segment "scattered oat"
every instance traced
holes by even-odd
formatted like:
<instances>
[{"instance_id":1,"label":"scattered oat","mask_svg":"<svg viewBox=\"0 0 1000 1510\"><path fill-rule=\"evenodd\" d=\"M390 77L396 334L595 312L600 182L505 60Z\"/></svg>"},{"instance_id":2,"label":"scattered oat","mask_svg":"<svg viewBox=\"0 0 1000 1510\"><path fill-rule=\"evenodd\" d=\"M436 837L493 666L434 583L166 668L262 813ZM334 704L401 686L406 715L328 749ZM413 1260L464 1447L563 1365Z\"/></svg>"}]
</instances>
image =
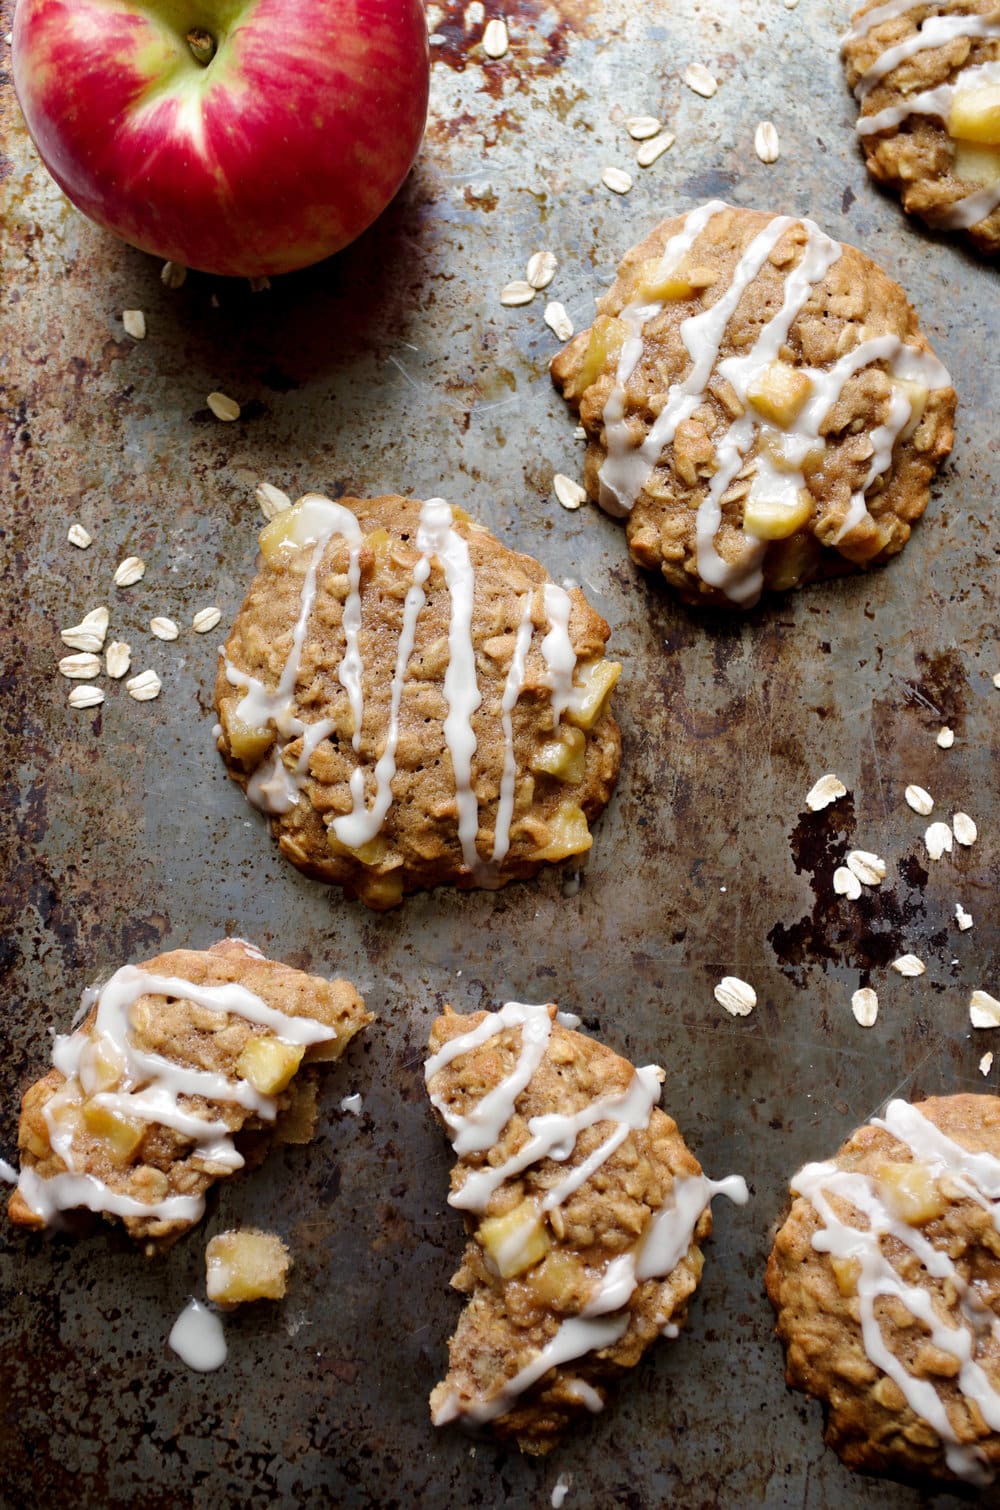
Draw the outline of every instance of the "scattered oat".
<instances>
[{"instance_id":1,"label":"scattered oat","mask_svg":"<svg viewBox=\"0 0 1000 1510\"><path fill-rule=\"evenodd\" d=\"M271 286L270 278L266 276L262 276L252 277L248 280L251 293L256 294L269 290Z\"/></svg>"},{"instance_id":2,"label":"scattered oat","mask_svg":"<svg viewBox=\"0 0 1000 1510\"><path fill-rule=\"evenodd\" d=\"M269 521L292 506L292 501L288 494L268 482L261 482L255 490L255 498L265 518Z\"/></svg>"},{"instance_id":3,"label":"scattered oat","mask_svg":"<svg viewBox=\"0 0 1000 1510\"><path fill-rule=\"evenodd\" d=\"M67 541L80 549L87 549L92 544L92 536L83 526L75 522L68 528Z\"/></svg>"},{"instance_id":4,"label":"scattered oat","mask_svg":"<svg viewBox=\"0 0 1000 1510\"><path fill-rule=\"evenodd\" d=\"M140 558L131 556L122 561L116 569L113 580L116 585L123 588L133 585L142 579L146 569L144 561Z\"/></svg>"},{"instance_id":5,"label":"scattered oat","mask_svg":"<svg viewBox=\"0 0 1000 1510\"><path fill-rule=\"evenodd\" d=\"M992 680L993 686L998 689L1000 689L1000 672L998 672L993 674Z\"/></svg>"},{"instance_id":6,"label":"scattered oat","mask_svg":"<svg viewBox=\"0 0 1000 1510\"><path fill-rule=\"evenodd\" d=\"M805 798L807 808L813 812L822 810L843 796L847 794L847 788L834 773L830 773L819 778Z\"/></svg>"},{"instance_id":7,"label":"scattered oat","mask_svg":"<svg viewBox=\"0 0 1000 1510\"><path fill-rule=\"evenodd\" d=\"M560 341L568 341L574 333L573 322L561 302L553 301L547 304L544 313L544 321Z\"/></svg>"},{"instance_id":8,"label":"scattered oat","mask_svg":"<svg viewBox=\"0 0 1000 1510\"><path fill-rule=\"evenodd\" d=\"M933 860L939 860L945 852L952 853L952 832L948 824L939 821L930 825L925 832L924 840L929 856Z\"/></svg>"},{"instance_id":9,"label":"scattered oat","mask_svg":"<svg viewBox=\"0 0 1000 1510\"><path fill-rule=\"evenodd\" d=\"M958 843L966 847L973 845L978 837L977 826L970 816L963 812L956 812L952 818L952 826L954 837Z\"/></svg>"},{"instance_id":10,"label":"scattered oat","mask_svg":"<svg viewBox=\"0 0 1000 1510\"><path fill-rule=\"evenodd\" d=\"M93 652L83 652L63 657L58 664L59 672L68 679L89 680L99 675L101 668L101 657Z\"/></svg>"},{"instance_id":11,"label":"scattered oat","mask_svg":"<svg viewBox=\"0 0 1000 1510\"><path fill-rule=\"evenodd\" d=\"M103 647L109 623L109 610L102 606L88 613L78 625L60 631L60 636L64 643L76 650L90 652L99 652Z\"/></svg>"},{"instance_id":12,"label":"scattered oat","mask_svg":"<svg viewBox=\"0 0 1000 1510\"><path fill-rule=\"evenodd\" d=\"M150 668L127 681L126 686L130 696L139 701L152 700L159 695L161 688L161 683L157 673Z\"/></svg>"},{"instance_id":13,"label":"scattered oat","mask_svg":"<svg viewBox=\"0 0 1000 1510\"><path fill-rule=\"evenodd\" d=\"M973 928L973 916L965 910L961 903L956 903L954 916L958 927L960 931L967 931Z\"/></svg>"},{"instance_id":14,"label":"scattered oat","mask_svg":"<svg viewBox=\"0 0 1000 1510\"><path fill-rule=\"evenodd\" d=\"M146 320L142 310L126 309L122 315L122 321L125 333L137 341L145 339L146 334Z\"/></svg>"},{"instance_id":15,"label":"scattered oat","mask_svg":"<svg viewBox=\"0 0 1000 1510\"><path fill-rule=\"evenodd\" d=\"M74 686L69 692L68 701L69 706L78 709L85 709L98 706L104 702L105 692L94 685L81 685Z\"/></svg>"},{"instance_id":16,"label":"scattered oat","mask_svg":"<svg viewBox=\"0 0 1000 1510\"><path fill-rule=\"evenodd\" d=\"M493 18L487 23L483 35L483 49L487 56L495 60L502 58L507 53L509 42L508 31L505 21L501 18Z\"/></svg>"},{"instance_id":17,"label":"scattered oat","mask_svg":"<svg viewBox=\"0 0 1000 1510\"><path fill-rule=\"evenodd\" d=\"M981 1058L979 1062L979 1068L980 1072L984 1077L988 1076L992 1067L994 1056L992 1051L987 1051Z\"/></svg>"},{"instance_id":18,"label":"scattered oat","mask_svg":"<svg viewBox=\"0 0 1000 1510\"><path fill-rule=\"evenodd\" d=\"M891 963L891 968L897 971L902 976L912 978L918 977L925 973L927 967L919 958L909 953L898 958Z\"/></svg>"},{"instance_id":19,"label":"scattered oat","mask_svg":"<svg viewBox=\"0 0 1000 1510\"><path fill-rule=\"evenodd\" d=\"M550 250L543 250L533 254L527 264L527 281L533 289L539 291L545 289L551 282L555 274L558 264L555 256Z\"/></svg>"},{"instance_id":20,"label":"scattered oat","mask_svg":"<svg viewBox=\"0 0 1000 1510\"><path fill-rule=\"evenodd\" d=\"M577 425L574 429L573 436L576 439L581 440L586 438L586 432L585 427L581 425Z\"/></svg>"},{"instance_id":21,"label":"scattered oat","mask_svg":"<svg viewBox=\"0 0 1000 1510\"><path fill-rule=\"evenodd\" d=\"M770 165L777 161L780 155L780 140L776 129L771 121L761 121L756 128L754 138L754 150L760 161L766 165Z\"/></svg>"},{"instance_id":22,"label":"scattered oat","mask_svg":"<svg viewBox=\"0 0 1000 1510\"><path fill-rule=\"evenodd\" d=\"M877 886L886 878L886 862L874 853L858 850L853 850L846 855L846 865L863 884L869 886Z\"/></svg>"},{"instance_id":23,"label":"scattered oat","mask_svg":"<svg viewBox=\"0 0 1000 1510\"><path fill-rule=\"evenodd\" d=\"M164 641L172 641L177 639L179 635L179 629L175 621L165 616L157 616L150 621L149 628L151 633L157 638Z\"/></svg>"},{"instance_id":24,"label":"scattered oat","mask_svg":"<svg viewBox=\"0 0 1000 1510\"><path fill-rule=\"evenodd\" d=\"M583 486L565 474L557 473L553 479L553 487L559 503L566 509L572 511L578 509L586 499L586 491Z\"/></svg>"},{"instance_id":25,"label":"scattered oat","mask_svg":"<svg viewBox=\"0 0 1000 1510\"><path fill-rule=\"evenodd\" d=\"M108 676L114 679L120 679L129 671L131 664L131 646L126 642L119 642L115 641L108 646L106 654L106 668Z\"/></svg>"},{"instance_id":26,"label":"scattered oat","mask_svg":"<svg viewBox=\"0 0 1000 1510\"><path fill-rule=\"evenodd\" d=\"M874 1025L878 1012L878 1000L877 993L872 989L867 987L856 990L853 994L851 1000L852 1012L859 1025L868 1028Z\"/></svg>"},{"instance_id":27,"label":"scattered oat","mask_svg":"<svg viewBox=\"0 0 1000 1510\"><path fill-rule=\"evenodd\" d=\"M655 137L661 131L661 123L659 119L646 115L626 117L625 125L629 135L633 140L642 141Z\"/></svg>"},{"instance_id":28,"label":"scattered oat","mask_svg":"<svg viewBox=\"0 0 1000 1510\"><path fill-rule=\"evenodd\" d=\"M969 1005L969 1013L972 1026L976 1028L991 1028L1000 1026L1000 1002L984 990L976 989L971 994Z\"/></svg>"},{"instance_id":29,"label":"scattered oat","mask_svg":"<svg viewBox=\"0 0 1000 1510\"><path fill-rule=\"evenodd\" d=\"M675 134L670 132L662 132L654 137L642 143L636 151L636 162L640 167L647 168L651 166L668 150L673 146L676 140Z\"/></svg>"},{"instance_id":30,"label":"scattered oat","mask_svg":"<svg viewBox=\"0 0 1000 1510\"><path fill-rule=\"evenodd\" d=\"M909 785L905 788L904 797L909 807L920 815L927 816L932 812L934 805L933 799L927 791L918 785Z\"/></svg>"},{"instance_id":31,"label":"scattered oat","mask_svg":"<svg viewBox=\"0 0 1000 1510\"><path fill-rule=\"evenodd\" d=\"M936 742L939 747L943 749L949 749L953 746L955 737L954 732L949 726L943 726L939 731L936 738Z\"/></svg>"},{"instance_id":32,"label":"scattered oat","mask_svg":"<svg viewBox=\"0 0 1000 1510\"><path fill-rule=\"evenodd\" d=\"M860 881L853 871L844 866L840 866L835 871L833 877L833 887L836 894L845 896L850 900L857 900L861 895L862 890Z\"/></svg>"},{"instance_id":33,"label":"scattered oat","mask_svg":"<svg viewBox=\"0 0 1000 1510\"><path fill-rule=\"evenodd\" d=\"M757 1004L756 993L752 986L736 977L726 976L714 987L714 998L732 1016L747 1016Z\"/></svg>"},{"instance_id":34,"label":"scattered oat","mask_svg":"<svg viewBox=\"0 0 1000 1510\"><path fill-rule=\"evenodd\" d=\"M718 89L717 81L707 68L699 63L693 63L686 68L683 74L683 81L694 92L705 98L712 98Z\"/></svg>"},{"instance_id":35,"label":"scattered oat","mask_svg":"<svg viewBox=\"0 0 1000 1510\"><path fill-rule=\"evenodd\" d=\"M207 405L215 417L224 422L232 422L239 419L241 412L240 404L227 395L218 391L212 391L207 397Z\"/></svg>"},{"instance_id":36,"label":"scattered oat","mask_svg":"<svg viewBox=\"0 0 1000 1510\"><path fill-rule=\"evenodd\" d=\"M500 304L506 307L516 307L528 304L534 299L535 290L530 283L525 280L514 280L502 289L500 295Z\"/></svg>"},{"instance_id":37,"label":"scattered oat","mask_svg":"<svg viewBox=\"0 0 1000 1510\"><path fill-rule=\"evenodd\" d=\"M183 265L172 261L168 261L163 264L161 271L161 280L166 287L173 290L179 289L184 284L187 274L187 268Z\"/></svg>"},{"instance_id":38,"label":"scattered oat","mask_svg":"<svg viewBox=\"0 0 1000 1510\"><path fill-rule=\"evenodd\" d=\"M617 194L623 195L629 192L633 185L633 180L630 174L623 170L613 166L609 166L603 170L601 177L603 183L608 189Z\"/></svg>"},{"instance_id":39,"label":"scattered oat","mask_svg":"<svg viewBox=\"0 0 1000 1510\"><path fill-rule=\"evenodd\" d=\"M210 606L196 612L192 621L192 627L195 632L201 634L209 632L217 626L221 618L221 610L215 606Z\"/></svg>"},{"instance_id":40,"label":"scattered oat","mask_svg":"<svg viewBox=\"0 0 1000 1510\"><path fill-rule=\"evenodd\" d=\"M799 0L784 0L785 9L792 10L798 7Z\"/></svg>"}]
</instances>

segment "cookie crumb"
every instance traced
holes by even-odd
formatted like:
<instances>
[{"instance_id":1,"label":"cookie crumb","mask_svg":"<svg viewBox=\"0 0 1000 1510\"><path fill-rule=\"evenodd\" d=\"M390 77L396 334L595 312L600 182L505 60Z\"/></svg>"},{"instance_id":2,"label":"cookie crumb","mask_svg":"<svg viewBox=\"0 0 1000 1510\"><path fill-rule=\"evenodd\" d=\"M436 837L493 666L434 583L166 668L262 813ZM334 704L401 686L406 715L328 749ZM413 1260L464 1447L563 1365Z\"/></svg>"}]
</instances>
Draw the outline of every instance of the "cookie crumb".
<instances>
[{"instance_id":1,"label":"cookie crumb","mask_svg":"<svg viewBox=\"0 0 1000 1510\"><path fill-rule=\"evenodd\" d=\"M961 903L956 903L955 910L955 917L959 931L969 931L973 926L973 917L963 907Z\"/></svg>"},{"instance_id":2,"label":"cookie crumb","mask_svg":"<svg viewBox=\"0 0 1000 1510\"><path fill-rule=\"evenodd\" d=\"M286 1245L276 1234L250 1228L223 1232L213 1237L206 1246L206 1292L209 1300L225 1308L263 1299L275 1300L284 1298L291 1259Z\"/></svg>"},{"instance_id":3,"label":"cookie crumb","mask_svg":"<svg viewBox=\"0 0 1000 1510\"><path fill-rule=\"evenodd\" d=\"M980 1072L984 1077L989 1075L993 1062L994 1056L993 1051L987 1051L981 1058L979 1062L979 1068Z\"/></svg>"},{"instance_id":4,"label":"cookie crumb","mask_svg":"<svg viewBox=\"0 0 1000 1510\"><path fill-rule=\"evenodd\" d=\"M714 998L731 1016L748 1016L757 1004L757 996L754 988L744 981L736 977L726 976L714 987Z\"/></svg>"}]
</instances>

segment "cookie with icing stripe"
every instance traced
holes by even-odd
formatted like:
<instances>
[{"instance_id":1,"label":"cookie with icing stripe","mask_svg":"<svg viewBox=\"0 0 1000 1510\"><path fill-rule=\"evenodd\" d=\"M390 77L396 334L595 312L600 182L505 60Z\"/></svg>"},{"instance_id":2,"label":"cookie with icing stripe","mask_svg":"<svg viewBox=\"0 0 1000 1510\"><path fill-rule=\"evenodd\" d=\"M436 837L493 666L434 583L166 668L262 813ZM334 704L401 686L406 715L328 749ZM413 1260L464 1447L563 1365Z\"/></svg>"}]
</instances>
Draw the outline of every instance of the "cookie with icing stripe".
<instances>
[{"instance_id":1,"label":"cookie with icing stripe","mask_svg":"<svg viewBox=\"0 0 1000 1510\"><path fill-rule=\"evenodd\" d=\"M202 1218L207 1188L261 1156L263 1137L278 1127L285 1142L309 1142L315 1118L315 1090L307 1068L314 1062L339 1058L355 1034L373 1019L348 981L323 979L268 959L246 941L227 938L205 951L175 950L136 966L124 966L102 985L84 993L85 1019L73 1033L55 1039L52 1069L24 1093L19 1130L20 1177L8 1207L13 1223L36 1229L57 1221L62 1212L85 1209L119 1221L150 1253L167 1247Z\"/></svg>"},{"instance_id":2,"label":"cookie with icing stripe","mask_svg":"<svg viewBox=\"0 0 1000 1510\"><path fill-rule=\"evenodd\" d=\"M777 1313L777 1331L787 1350L787 1382L822 1400L826 1414L826 1440L850 1467L868 1471L961 1480L980 1486L992 1482L1000 1465L1000 1097L962 1094L912 1104L897 1099L851 1137L830 1160L806 1165L791 1182L793 1205L775 1240L767 1271L767 1290Z\"/></svg>"},{"instance_id":3,"label":"cookie with icing stripe","mask_svg":"<svg viewBox=\"0 0 1000 1510\"><path fill-rule=\"evenodd\" d=\"M688 602L749 607L765 589L784 590L821 578L881 563L902 549L928 501L931 479L952 445L955 396L947 373L929 348L903 291L863 254L832 239L810 221L738 209L713 200L681 218L665 221L627 254L590 330L579 333L552 361L552 379L581 418L588 440L584 477L588 495L624 520L631 554L642 567L659 570Z\"/></svg>"},{"instance_id":4,"label":"cookie with icing stripe","mask_svg":"<svg viewBox=\"0 0 1000 1510\"><path fill-rule=\"evenodd\" d=\"M621 668L603 656L609 628L577 589L557 587L533 559L514 552L441 498L422 503L398 497L333 501L312 493L272 521L261 536L263 564L223 649L216 689L220 751L251 802L268 814L283 855L311 876L341 885L374 909L394 907L407 892L444 883L491 887L535 873L543 864L585 854L592 844L590 825L609 800L620 764L620 735L607 705Z\"/></svg>"},{"instance_id":5,"label":"cookie with icing stripe","mask_svg":"<svg viewBox=\"0 0 1000 1510\"><path fill-rule=\"evenodd\" d=\"M711 1232L710 1199L720 1192L741 1203L747 1199L746 1185L738 1176L715 1182L706 1177L669 1116L658 1107L663 1071L655 1064L637 1069L611 1049L572 1029L554 1006L508 1003L498 1011L461 1016L448 1009L433 1025L425 1076L430 1100L457 1153L448 1203L465 1214L469 1236L461 1266L451 1282L469 1300L449 1344L450 1370L429 1401L435 1425L487 1426L531 1455L547 1453L568 1425L604 1408L610 1383L631 1367L660 1335L676 1336L702 1272L702 1244Z\"/></svg>"},{"instance_id":6,"label":"cookie with icing stripe","mask_svg":"<svg viewBox=\"0 0 1000 1510\"><path fill-rule=\"evenodd\" d=\"M861 108L856 128L871 176L899 193L905 209L936 229L962 231L987 256L1000 253L1000 11L995 0L878 0L857 10L841 46L848 80Z\"/></svg>"}]
</instances>

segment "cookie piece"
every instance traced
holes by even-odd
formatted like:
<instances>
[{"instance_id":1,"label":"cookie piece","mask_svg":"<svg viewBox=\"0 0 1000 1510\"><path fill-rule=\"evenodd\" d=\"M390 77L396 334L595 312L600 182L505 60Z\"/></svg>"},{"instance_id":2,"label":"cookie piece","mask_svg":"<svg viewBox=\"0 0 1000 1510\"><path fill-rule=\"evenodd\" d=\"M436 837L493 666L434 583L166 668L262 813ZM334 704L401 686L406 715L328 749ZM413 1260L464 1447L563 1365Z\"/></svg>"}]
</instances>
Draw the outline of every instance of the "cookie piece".
<instances>
[{"instance_id":1,"label":"cookie piece","mask_svg":"<svg viewBox=\"0 0 1000 1510\"><path fill-rule=\"evenodd\" d=\"M339 1058L354 1035L372 1019L354 988L344 980L329 981L269 960L243 940L221 940L205 952L177 950L117 971L104 985L84 993L87 1016L74 1033L55 1039L52 1070L24 1093L19 1129L20 1177L7 1209L13 1223L39 1229L65 1211L84 1208L119 1220L148 1253L164 1249L202 1218L206 1189L261 1154L261 1135L288 1111L299 1124L294 1141L302 1141L302 1106L296 1107L292 1080L300 1064ZM309 1098L304 1098L305 1121L312 1120Z\"/></svg>"},{"instance_id":2,"label":"cookie piece","mask_svg":"<svg viewBox=\"0 0 1000 1510\"><path fill-rule=\"evenodd\" d=\"M223 650L216 690L220 751L251 802L267 813L283 854L308 875L340 884L374 909L394 907L406 892L451 881L463 886L496 886L591 848L590 823L607 804L618 773L621 735L606 706L621 667L602 656L609 628L578 591L557 587L532 558L515 553L440 498L421 503L397 497L333 501L311 493L274 520L260 536L264 561Z\"/></svg>"},{"instance_id":3,"label":"cookie piece","mask_svg":"<svg viewBox=\"0 0 1000 1510\"><path fill-rule=\"evenodd\" d=\"M826 1439L850 1468L991 1483L1000 1457L1000 1098L962 1093L913 1105L897 1099L851 1137L830 1161L806 1165L790 1183L795 1202L776 1239L767 1270L767 1290L777 1313L777 1331L787 1349L787 1382L821 1399L826 1411Z\"/></svg>"},{"instance_id":4,"label":"cookie piece","mask_svg":"<svg viewBox=\"0 0 1000 1510\"><path fill-rule=\"evenodd\" d=\"M676 1336L702 1272L701 1245L711 1231L710 1200L718 1191L741 1203L748 1198L745 1183L736 1176L716 1183L705 1177L670 1117L656 1107L664 1072L656 1065L637 1069L613 1051L564 1025L554 1005L507 1004L499 1011L460 1016L448 1009L433 1025L425 1074L429 1096L459 1158L452 1171L450 1204L465 1213L470 1239L452 1285L470 1298L449 1344L450 1372L430 1397L433 1423L485 1424L529 1454L547 1454L569 1422L604 1408L607 1383L634 1365L659 1334Z\"/></svg>"},{"instance_id":5,"label":"cookie piece","mask_svg":"<svg viewBox=\"0 0 1000 1510\"><path fill-rule=\"evenodd\" d=\"M751 606L764 588L781 590L884 561L902 548L927 504L931 477L952 446L955 397L947 373L928 347L902 290L858 250L835 242L810 221L736 209L713 200L682 218L667 220L627 254L590 330L580 333L552 360L552 379L582 420L588 441L584 478L589 495L613 515L625 517L630 552L642 567L659 570L688 602Z\"/></svg>"},{"instance_id":6,"label":"cookie piece","mask_svg":"<svg viewBox=\"0 0 1000 1510\"><path fill-rule=\"evenodd\" d=\"M871 176L899 192L904 208L937 229L962 231L987 256L1000 253L1000 13L995 0L893 0L877 2L858 9L842 45L848 81L861 107L857 128Z\"/></svg>"}]
</instances>

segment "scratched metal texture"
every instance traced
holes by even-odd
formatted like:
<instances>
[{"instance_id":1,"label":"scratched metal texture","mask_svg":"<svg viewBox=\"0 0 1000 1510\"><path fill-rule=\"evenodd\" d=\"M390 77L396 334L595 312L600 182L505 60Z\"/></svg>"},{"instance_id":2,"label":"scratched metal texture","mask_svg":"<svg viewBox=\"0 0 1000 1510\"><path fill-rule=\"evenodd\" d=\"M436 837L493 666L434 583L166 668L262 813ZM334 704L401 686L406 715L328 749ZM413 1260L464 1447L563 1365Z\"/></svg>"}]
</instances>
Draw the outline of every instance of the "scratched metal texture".
<instances>
[{"instance_id":1,"label":"scratched metal texture","mask_svg":"<svg viewBox=\"0 0 1000 1510\"><path fill-rule=\"evenodd\" d=\"M992 1038L967 1023L971 988L997 989L997 620L996 271L911 224L866 182L836 51L844 13L828 0L704 0L509 0L510 56L484 67L479 22L437 9L432 117L420 163L381 223L338 259L261 292L201 276L167 292L156 263L85 223L45 178L5 89L3 624L0 1154L15 1157L17 1104L95 972L235 931L289 962L354 978L379 1020L325 1080L320 1135L218 1192L203 1226L159 1262L147 1263L110 1227L84 1239L22 1236L0 1219L0 1503L12 1506L545 1506L561 1474L572 1506L946 1506L957 1498L852 1477L822 1444L820 1408L786 1391L762 1280L769 1239L797 1165L828 1154L890 1095L997 1089L976 1067ZM217 647L253 571L259 479L296 491L446 493L557 575L577 578L612 624L625 748L621 780L576 895L553 873L495 894L433 893L379 918L284 865L213 751L210 695ZM630 565L618 526L590 508L567 514L550 495L553 472L579 473L582 447L549 383L545 299L560 298L580 329L621 254L659 219L717 193L740 204L807 214L874 255L909 290L961 396L955 453L905 554L886 569L766 604L741 620L695 616ZM510 997L558 1000L621 1052L666 1066L665 1100L710 1174L745 1173L754 1198L742 1211L720 1204L703 1284L682 1337L656 1346L606 1410L542 1463L430 1426L426 1402L460 1306L447 1284L463 1243L460 1218L445 1205L449 1153L425 1103L420 1064L429 1023L444 1001L469 1011ZM204 1240L241 1220L281 1230L296 1257L288 1300L227 1319L228 1364L210 1376L188 1372L165 1341L189 1294L203 1294ZM114 682L97 714L68 710L58 630L101 601L112 607L112 633L163 678L159 700L138 705ZM978 845L931 865L901 793L913 781L980 821ZM599 184L604 165L631 165L623 114L660 113L678 143L620 199ZM832 869L854 845L887 857L886 883L854 905L833 897ZM498 290L546 245L560 258L555 283L527 309L501 309ZM745 1021L723 1015L711 988L727 972L754 982L760 1004ZM851 795L819 816L804 814L804 794L823 771L839 772ZM853 1022L849 997L863 983L880 991L880 1019L870 1032ZM768 169L751 150L759 119L778 125L783 156ZM147 560L146 579L128 591L108 586L116 562L131 552ZM680 82L687 62L706 62L721 84L708 102ZM215 388L244 405L238 424L219 424L205 404ZM926 959L926 976L904 981L886 968L904 950ZM191 614L216 602L224 615L217 634L193 636ZM149 337L133 343L120 327L123 307L145 310ZM149 637L153 613L185 626L175 645ZM95 536L86 553L65 543L74 518ZM959 899L976 921L961 935L951 919ZM360 1118L338 1110L353 1091L365 1098ZM949 753L934 743L943 722L957 733Z\"/></svg>"}]
</instances>

